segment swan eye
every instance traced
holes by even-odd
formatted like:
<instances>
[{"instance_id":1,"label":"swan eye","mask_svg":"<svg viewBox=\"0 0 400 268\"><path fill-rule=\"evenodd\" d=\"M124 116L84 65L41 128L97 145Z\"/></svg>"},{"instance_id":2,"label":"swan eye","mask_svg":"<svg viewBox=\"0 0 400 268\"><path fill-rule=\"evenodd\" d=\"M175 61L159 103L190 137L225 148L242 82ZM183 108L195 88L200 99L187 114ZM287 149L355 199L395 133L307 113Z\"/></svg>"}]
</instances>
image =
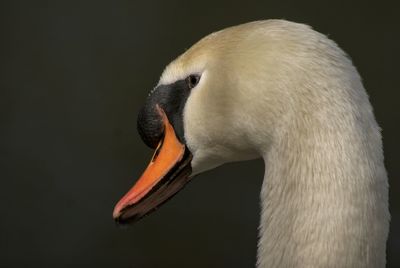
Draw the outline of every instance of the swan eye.
<instances>
[{"instance_id":1,"label":"swan eye","mask_svg":"<svg viewBox=\"0 0 400 268\"><path fill-rule=\"evenodd\" d=\"M186 78L186 80L187 84L190 89L194 88L199 82L200 78L200 75L191 75Z\"/></svg>"}]
</instances>

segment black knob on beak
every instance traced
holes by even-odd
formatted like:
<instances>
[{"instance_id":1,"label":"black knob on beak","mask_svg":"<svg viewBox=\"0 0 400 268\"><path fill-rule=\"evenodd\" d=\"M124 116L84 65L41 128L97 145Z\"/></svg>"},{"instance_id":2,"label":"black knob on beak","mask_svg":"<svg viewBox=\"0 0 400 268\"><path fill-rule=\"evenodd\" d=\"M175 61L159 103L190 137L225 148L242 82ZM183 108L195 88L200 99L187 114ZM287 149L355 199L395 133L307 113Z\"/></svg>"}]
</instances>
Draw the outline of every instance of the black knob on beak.
<instances>
[{"instance_id":1,"label":"black knob on beak","mask_svg":"<svg viewBox=\"0 0 400 268\"><path fill-rule=\"evenodd\" d=\"M157 105L165 112L173 127L180 142L185 143L183 121L183 110L191 89L186 80L179 80L171 84L158 86L151 91L143 107L140 111L138 116L137 125L138 131L142 139L146 145L154 149L156 148L163 136L164 128L161 116L157 109Z\"/></svg>"}]
</instances>

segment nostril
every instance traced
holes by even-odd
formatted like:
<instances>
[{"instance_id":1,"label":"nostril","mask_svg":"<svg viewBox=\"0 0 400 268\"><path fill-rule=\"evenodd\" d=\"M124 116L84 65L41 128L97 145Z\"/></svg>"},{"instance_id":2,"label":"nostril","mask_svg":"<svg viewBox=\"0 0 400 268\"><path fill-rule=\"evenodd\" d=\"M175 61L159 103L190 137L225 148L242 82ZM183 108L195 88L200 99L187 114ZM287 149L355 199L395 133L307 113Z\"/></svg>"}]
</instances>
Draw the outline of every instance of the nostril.
<instances>
[{"instance_id":1,"label":"nostril","mask_svg":"<svg viewBox=\"0 0 400 268\"><path fill-rule=\"evenodd\" d=\"M151 162L157 161L156 160L160 152L161 148L163 144L163 140L162 138L158 145L153 155Z\"/></svg>"}]
</instances>

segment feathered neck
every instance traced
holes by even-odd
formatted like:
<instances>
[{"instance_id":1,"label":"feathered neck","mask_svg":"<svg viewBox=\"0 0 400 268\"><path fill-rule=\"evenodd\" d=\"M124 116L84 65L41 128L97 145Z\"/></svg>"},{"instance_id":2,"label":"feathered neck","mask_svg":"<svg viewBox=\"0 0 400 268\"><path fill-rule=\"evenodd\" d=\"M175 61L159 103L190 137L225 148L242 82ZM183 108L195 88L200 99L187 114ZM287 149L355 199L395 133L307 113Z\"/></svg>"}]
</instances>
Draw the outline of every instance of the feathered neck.
<instances>
[{"instance_id":1,"label":"feathered neck","mask_svg":"<svg viewBox=\"0 0 400 268\"><path fill-rule=\"evenodd\" d=\"M264 156L266 171L261 193L261 202L262 208L258 257L258 267L385 267L385 252L389 218L387 194L388 188L386 173L383 165L380 132L372 113L370 105L365 94L361 93L360 102L343 104L336 103L328 104L320 110L302 114L294 113L285 126L277 130L272 144Z\"/></svg>"}]
</instances>

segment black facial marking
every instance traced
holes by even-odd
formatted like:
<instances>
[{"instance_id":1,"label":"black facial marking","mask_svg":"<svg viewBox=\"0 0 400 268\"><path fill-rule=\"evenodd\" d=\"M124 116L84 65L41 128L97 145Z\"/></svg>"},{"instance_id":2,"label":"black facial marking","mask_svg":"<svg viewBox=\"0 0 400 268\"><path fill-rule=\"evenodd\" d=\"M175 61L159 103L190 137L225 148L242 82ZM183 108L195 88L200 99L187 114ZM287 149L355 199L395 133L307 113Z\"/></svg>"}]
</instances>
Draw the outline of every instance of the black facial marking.
<instances>
[{"instance_id":1,"label":"black facial marking","mask_svg":"<svg viewBox=\"0 0 400 268\"><path fill-rule=\"evenodd\" d=\"M142 139L146 145L152 148L156 148L163 134L163 128L162 119L156 109L156 105L159 105L164 111L173 127L180 142L185 143L183 124L183 111L186 101L189 96L191 89L194 87L192 82L198 83L199 75L197 80L190 76L189 77L171 84L158 86L153 90L152 90L138 116L137 125L138 131Z\"/></svg>"}]
</instances>

